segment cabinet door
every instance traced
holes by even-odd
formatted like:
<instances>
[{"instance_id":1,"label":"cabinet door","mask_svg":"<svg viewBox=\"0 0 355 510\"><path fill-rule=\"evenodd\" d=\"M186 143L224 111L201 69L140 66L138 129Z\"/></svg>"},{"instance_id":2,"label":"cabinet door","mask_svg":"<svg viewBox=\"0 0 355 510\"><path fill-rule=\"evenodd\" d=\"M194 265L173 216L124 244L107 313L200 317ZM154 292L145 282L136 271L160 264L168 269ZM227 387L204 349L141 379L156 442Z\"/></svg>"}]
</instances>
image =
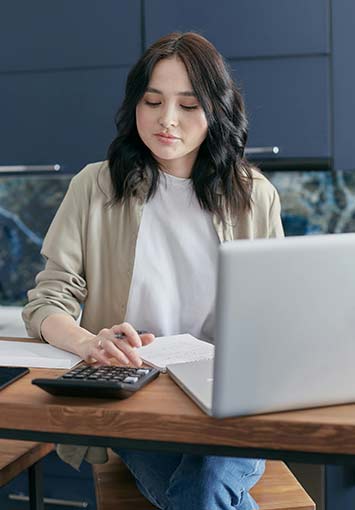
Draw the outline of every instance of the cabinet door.
<instances>
[{"instance_id":1,"label":"cabinet door","mask_svg":"<svg viewBox=\"0 0 355 510\"><path fill-rule=\"evenodd\" d=\"M148 46L160 36L176 30L196 30L213 42L221 53L228 58L281 55L324 54L329 52L329 27L328 0L227 0L216 2L216 0L179 0L179 2L167 2L163 0L145 0L145 22L147 41Z\"/></svg>"},{"instance_id":2,"label":"cabinet door","mask_svg":"<svg viewBox=\"0 0 355 510\"><path fill-rule=\"evenodd\" d=\"M34 2L19 0L10 0L1 2L0 27L0 71L36 70L94 66L104 66L133 63L139 56L141 49L140 16L140 0L130 0L124 3L116 0L106 0L102 3L95 0L62 0L58 1L38 0Z\"/></svg>"},{"instance_id":3,"label":"cabinet door","mask_svg":"<svg viewBox=\"0 0 355 510\"><path fill-rule=\"evenodd\" d=\"M354 134L355 130L355 67L354 63L355 33L354 23L355 17L355 2L351 0L335 0L332 2L333 24L333 77L334 95L334 167L338 170L355 170Z\"/></svg>"},{"instance_id":4,"label":"cabinet door","mask_svg":"<svg viewBox=\"0 0 355 510\"><path fill-rule=\"evenodd\" d=\"M0 74L0 95L2 102L0 121L0 144L1 164L6 165L26 164L31 165L45 165L58 163L70 172L76 172L86 163L105 159L108 146L111 142L115 133L114 116L122 100L128 68L123 68L82 70L59 72L12 74Z\"/></svg>"},{"instance_id":5,"label":"cabinet door","mask_svg":"<svg viewBox=\"0 0 355 510\"><path fill-rule=\"evenodd\" d=\"M55 453L51 453L44 459L41 462L43 477L43 490L45 501L45 508L53 510L74 510L80 508L85 508L88 510L96 510L96 504L95 489L91 466L84 461L80 467L80 471L77 471L70 466L61 461ZM8 484L0 489L0 506L1 510L28 510L28 472L24 471Z\"/></svg>"},{"instance_id":6,"label":"cabinet door","mask_svg":"<svg viewBox=\"0 0 355 510\"><path fill-rule=\"evenodd\" d=\"M248 146L278 146L280 151L277 157L282 158L329 158L331 154L330 144L329 109L329 63L327 57L309 57L307 58L232 61L231 65L236 82L242 90L246 102L249 120L249 139Z\"/></svg>"}]
</instances>

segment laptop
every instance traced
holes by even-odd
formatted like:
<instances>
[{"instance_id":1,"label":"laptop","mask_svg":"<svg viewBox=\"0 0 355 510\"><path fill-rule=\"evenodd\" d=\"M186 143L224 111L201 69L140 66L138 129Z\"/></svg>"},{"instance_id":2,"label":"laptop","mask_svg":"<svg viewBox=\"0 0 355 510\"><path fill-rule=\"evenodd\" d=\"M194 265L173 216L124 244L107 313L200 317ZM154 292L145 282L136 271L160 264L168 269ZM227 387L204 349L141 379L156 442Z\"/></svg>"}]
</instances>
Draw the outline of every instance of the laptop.
<instances>
[{"instance_id":1,"label":"laptop","mask_svg":"<svg viewBox=\"0 0 355 510\"><path fill-rule=\"evenodd\" d=\"M205 412L214 417L237 416L355 402L355 233L308 236L276 239L238 240L220 245L216 307L215 359L171 365L168 370L170 375Z\"/></svg>"}]
</instances>

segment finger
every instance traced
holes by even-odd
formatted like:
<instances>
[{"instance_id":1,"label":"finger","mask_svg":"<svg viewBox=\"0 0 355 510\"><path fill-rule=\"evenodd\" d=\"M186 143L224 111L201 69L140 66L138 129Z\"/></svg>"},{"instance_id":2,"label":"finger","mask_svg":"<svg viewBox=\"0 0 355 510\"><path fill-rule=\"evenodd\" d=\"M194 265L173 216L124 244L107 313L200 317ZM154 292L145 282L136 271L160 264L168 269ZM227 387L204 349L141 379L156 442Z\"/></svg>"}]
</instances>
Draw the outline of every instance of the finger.
<instances>
[{"instance_id":1,"label":"finger","mask_svg":"<svg viewBox=\"0 0 355 510\"><path fill-rule=\"evenodd\" d=\"M143 345L147 345L151 343L155 340L155 335L153 334L145 334L140 336L142 344Z\"/></svg>"},{"instance_id":2,"label":"finger","mask_svg":"<svg viewBox=\"0 0 355 510\"><path fill-rule=\"evenodd\" d=\"M155 335L144 330L137 330L137 334L139 335L142 345L146 345L150 343L155 339ZM126 337L127 336L123 333L115 333L115 338L118 339L125 339Z\"/></svg>"},{"instance_id":3,"label":"finger","mask_svg":"<svg viewBox=\"0 0 355 510\"><path fill-rule=\"evenodd\" d=\"M130 361L131 364L136 367L140 367L142 365L142 361L136 350L136 348L130 346L126 341L127 340L119 339L115 339L115 343L116 347L119 351L122 351Z\"/></svg>"},{"instance_id":4,"label":"finger","mask_svg":"<svg viewBox=\"0 0 355 510\"><path fill-rule=\"evenodd\" d=\"M104 338L106 339L100 339L98 344L98 348L102 351L103 351L105 356L109 358L114 358L120 363L126 364L126 365L130 363L130 361L127 357L124 352L117 348L114 342L115 341L114 337L113 339L109 338Z\"/></svg>"},{"instance_id":5,"label":"finger","mask_svg":"<svg viewBox=\"0 0 355 510\"><path fill-rule=\"evenodd\" d=\"M115 336L114 335L112 329L104 328L99 333L96 338L96 344L93 346L97 348L97 349L106 351L108 347L114 345ZM118 361L119 361L126 364L130 361L128 359L123 356L119 356ZM115 352L114 357L118 358L117 357L117 352ZM110 356L112 351L113 350L110 350Z\"/></svg>"},{"instance_id":6,"label":"finger","mask_svg":"<svg viewBox=\"0 0 355 510\"><path fill-rule=\"evenodd\" d=\"M139 356L133 353L133 349L125 344L121 346L117 346L114 342L107 343L106 351L110 357L114 358L121 363L128 365L140 366L139 361ZM126 346L128 350L123 350ZM132 352L129 351L130 348Z\"/></svg>"},{"instance_id":7,"label":"finger","mask_svg":"<svg viewBox=\"0 0 355 510\"><path fill-rule=\"evenodd\" d=\"M111 332L108 328L103 328L99 333L91 345L90 356L100 363L106 364L107 365L111 365L110 356L106 354L105 344L111 340L109 340Z\"/></svg>"},{"instance_id":8,"label":"finger","mask_svg":"<svg viewBox=\"0 0 355 510\"><path fill-rule=\"evenodd\" d=\"M105 353L105 350L101 348L93 348L90 353L90 358L101 364L107 365L111 365L111 362L109 358Z\"/></svg>"},{"instance_id":9,"label":"finger","mask_svg":"<svg viewBox=\"0 0 355 510\"><path fill-rule=\"evenodd\" d=\"M108 359L114 357L120 364L132 364L138 367L142 366L142 361L128 341L129 337L127 335L131 332L138 336L139 341L141 346L141 341L135 329L128 323L124 323L118 326L114 326L110 329L105 328L98 333L96 347L100 350L99 357L104 349L104 356ZM116 340L114 331L118 330L124 330L124 338L120 340Z\"/></svg>"},{"instance_id":10,"label":"finger","mask_svg":"<svg viewBox=\"0 0 355 510\"><path fill-rule=\"evenodd\" d=\"M114 337L115 334L124 333L125 337L124 339L130 346L135 347L140 347L142 346L142 342L140 337L134 327L130 324L126 322L123 323L119 325L115 326L114 325L111 329Z\"/></svg>"}]
</instances>

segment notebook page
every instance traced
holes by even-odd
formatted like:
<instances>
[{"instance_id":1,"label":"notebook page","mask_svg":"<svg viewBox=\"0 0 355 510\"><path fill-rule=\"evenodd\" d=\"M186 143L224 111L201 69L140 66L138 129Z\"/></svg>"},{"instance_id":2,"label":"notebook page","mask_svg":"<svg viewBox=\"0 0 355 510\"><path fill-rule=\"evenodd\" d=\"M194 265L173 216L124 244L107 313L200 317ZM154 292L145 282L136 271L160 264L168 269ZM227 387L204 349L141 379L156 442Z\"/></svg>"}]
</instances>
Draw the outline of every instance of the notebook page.
<instances>
[{"instance_id":1,"label":"notebook page","mask_svg":"<svg viewBox=\"0 0 355 510\"><path fill-rule=\"evenodd\" d=\"M69 369L76 365L78 362L82 361L80 357L67 351L55 347L44 343L39 343L12 341L0 341L0 366L12 366L36 368L58 368Z\"/></svg>"},{"instance_id":2,"label":"notebook page","mask_svg":"<svg viewBox=\"0 0 355 510\"><path fill-rule=\"evenodd\" d=\"M148 364L164 372L166 371L166 366L176 363L190 362L208 359L213 359L214 355L214 346L207 342L198 339L189 334L156 337L152 344L136 349L139 356Z\"/></svg>"}]
</instances>

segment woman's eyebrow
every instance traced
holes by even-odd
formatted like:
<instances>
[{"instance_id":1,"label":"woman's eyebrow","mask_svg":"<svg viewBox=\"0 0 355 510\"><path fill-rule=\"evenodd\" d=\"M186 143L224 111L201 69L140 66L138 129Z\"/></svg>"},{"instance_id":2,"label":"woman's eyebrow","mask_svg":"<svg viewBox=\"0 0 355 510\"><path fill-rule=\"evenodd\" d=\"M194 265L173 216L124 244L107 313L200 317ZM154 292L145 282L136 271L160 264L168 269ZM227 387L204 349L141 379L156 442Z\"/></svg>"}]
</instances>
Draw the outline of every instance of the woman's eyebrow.
<instances>
[{"instance_id":1,"label":"woman's eyebrow","mask_svg":"<svg viewBox=\"0 0 355 510\"><path fill-rule=\"evenodd\" d=\"M196 97L196 94L192 91L181 91L183 92L178 92L174 95L181 96ZM163 94L163 92L158 89L151 87L147 87L146 92L156 93L159 94Z\"/></svg>"}]
</instances>

